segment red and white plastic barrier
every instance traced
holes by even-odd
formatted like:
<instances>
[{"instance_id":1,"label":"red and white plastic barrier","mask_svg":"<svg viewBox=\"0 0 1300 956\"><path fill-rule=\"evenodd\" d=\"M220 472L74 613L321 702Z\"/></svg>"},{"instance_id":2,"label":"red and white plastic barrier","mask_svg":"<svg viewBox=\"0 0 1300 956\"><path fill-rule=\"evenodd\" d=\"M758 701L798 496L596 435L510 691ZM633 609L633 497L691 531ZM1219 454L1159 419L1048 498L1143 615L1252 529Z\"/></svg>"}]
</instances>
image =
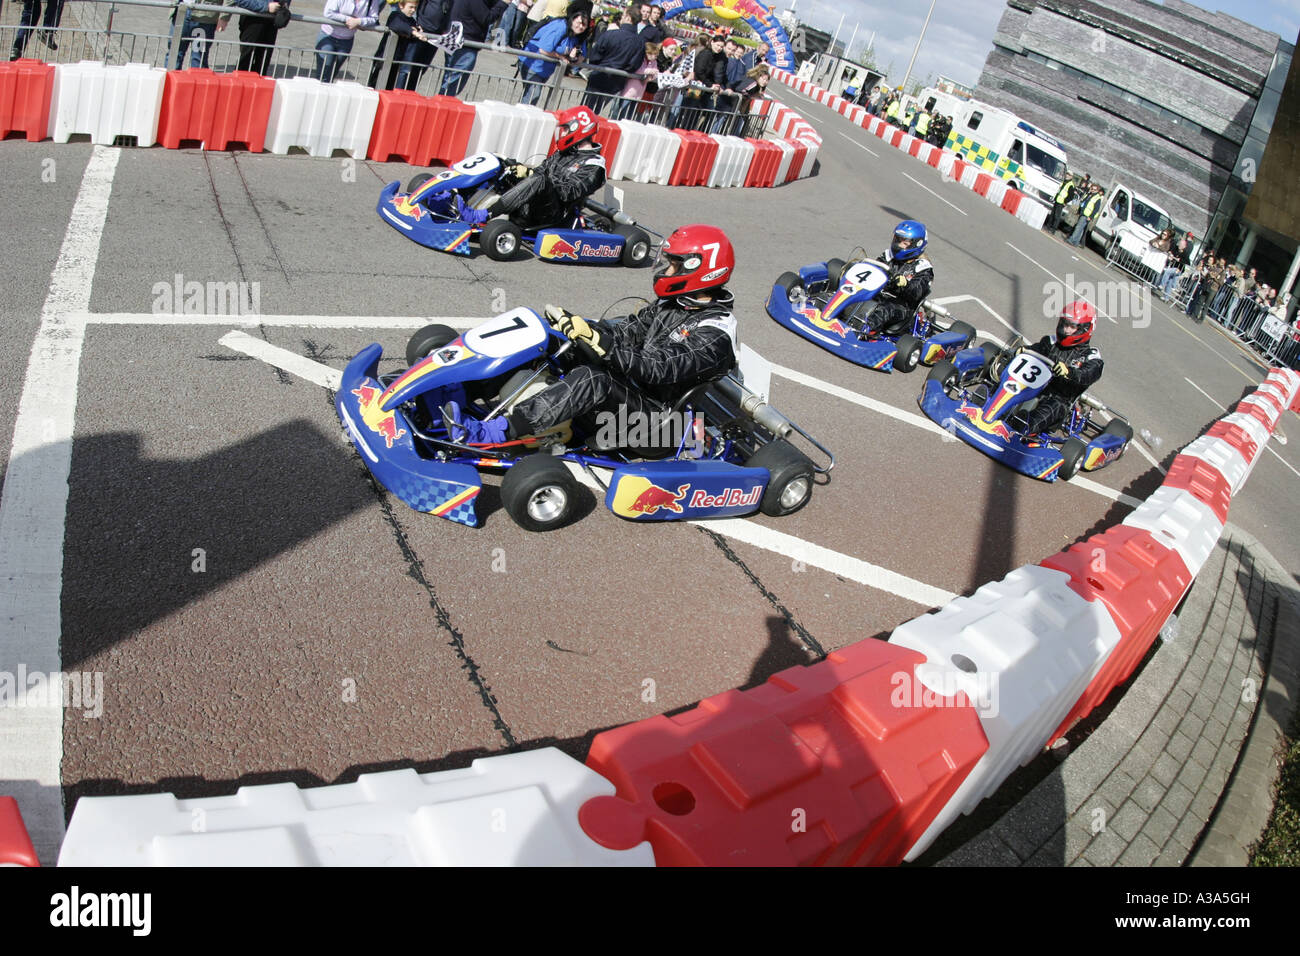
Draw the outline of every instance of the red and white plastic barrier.
<instances>
[{"instance_id":1,"label":"red and white plastic barrier","mask_svg":"<svg viewBox=\"0 0 1300 956\"><path fill-rule=\"evenodd\" d=\"M88 134L94 144L111 145L117 137L134 137L141 148L156 144L160 110L166 71L141 64L105 65L96 61L82 61L77 64L55 64L48 119L48 134L56 143L67 143L73 135Z\"/></svg>"},{"instance_id":2,"label":"red and white plastic barrier","mask_svg":"<svg viewBox=\"0 0 1300 956\"><path fill-rule=\"evenodd\" d=\"M287 154L292 147L302 148L314 157L330 157L338 149L353 157L364 157L370 142L378 106L379 95L376 91L354 82L325 83L308 77L276 79L266 131L266 151L276 154Z\"/></svg>"}]
</instances>

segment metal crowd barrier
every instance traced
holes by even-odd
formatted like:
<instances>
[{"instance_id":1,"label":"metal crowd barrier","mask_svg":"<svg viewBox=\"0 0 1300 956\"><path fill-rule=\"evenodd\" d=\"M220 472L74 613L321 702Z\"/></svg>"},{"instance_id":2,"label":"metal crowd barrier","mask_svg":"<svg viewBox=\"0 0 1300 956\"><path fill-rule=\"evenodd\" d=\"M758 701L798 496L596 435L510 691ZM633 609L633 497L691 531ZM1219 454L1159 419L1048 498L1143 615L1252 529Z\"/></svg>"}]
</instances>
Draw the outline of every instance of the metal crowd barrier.
<instances>
[{"instance_id":1,"label":"metal crowd barrier","mask_svg":"<svg viewBox=\"0 0 1300 956\"><path fill-rule=\"evenodd\" d=\"M201 61L217 73L235 70L242 54L250 56L263 74L275 78L317 75L317 55L314 44L319 25L333 22L317 16L294 14L278 36L293 32L300 44L310 36L311 47L278 42L272 45L239 43L237 26L240 17L268 19L272 16L214 3L185 4L177 0L64 0L64 16L71 14L81 26L59 25L46 33L39 18L32 27L11 23L0 24L0 52L14 52L20 33L27 33L21 55L51 63L72 63L90 59L110 63L140 63L167 69L189 68L196 47ZM583 78L572 75L566 61L552 55L466 40L463 46L481 51L457 96L467 102L495 101L519 102L527 95L542 109L559 110L584 102L605 117L745 137L761 137L767 118L747 112L748 102L725 92L715 97L698 87L695 95L679 96L680 89L661 90L653 100L626 99L618 95L587 93ZM381 25L358 29L354 50L345 57L331 80L356 82L381 89L391 88L401 64L393 63L396 38ZM186 10L231 14L231 23L209 41L201 32L182 38ZM445 87L447 57L436 55L428 67L416 63L410 72L419 77L411 88L424 95L436 95ZM526 83L518 73L518 56L561 64L544 83ZM587 73L600 72L626 79L633 76L622 71L580 63L577 68ZM42 33L54 40L56 49L43 43ZM8 8L16 17L21 5L11 2Z\"/></svg>"},{"instance_id":2,"label":"metal crowd barrier","mask_svg":"<svg viewBox=\"0 0 1300 956\"><path fill-rule=\"evenodd\" d=\"M1133 276L1140 281L1152 286L1156 286L1160 272L1145 264L1141 257L1124 248L1118 241L1112 241L1108 246L1106 254L1106 265L1114 264L1123 271Z\"/></svg>"}]
</instances>

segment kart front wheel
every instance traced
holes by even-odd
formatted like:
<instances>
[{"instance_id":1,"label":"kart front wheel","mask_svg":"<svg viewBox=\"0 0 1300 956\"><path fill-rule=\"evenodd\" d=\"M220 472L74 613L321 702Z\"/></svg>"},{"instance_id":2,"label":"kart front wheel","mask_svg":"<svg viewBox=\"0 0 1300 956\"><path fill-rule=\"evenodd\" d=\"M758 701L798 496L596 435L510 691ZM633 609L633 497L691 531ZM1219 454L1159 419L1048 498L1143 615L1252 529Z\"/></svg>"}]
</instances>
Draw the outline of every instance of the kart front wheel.
<instances>
[{"instance_id":1,"label":"kart front wheel","mask_svg":"<svg viewBox=\"0 0 1300 956\"><path fill-rule=\"evenodd\" d=\"M897 344L897 351L892 365L895 370L907 373L913 371L919 363L923 341L912 335L906 334L899 337Z\"/></svg>"},{"instance_id":2,"label":"kart front wheel","mask_svg":"<svg viewBox=\"0 0 1300 956\"><path fill-rule=\"evenodd\" d=\"M483 227L479 236L479 244L490 258L499 261L507 261L514 258L518 251L521 243L521 230L508 219L494 219L487 222Z\"/></svg>"},{"instance_id":3,"label":"kart front wheel","mask_svg":"<svg viewBox=\"0 0 1300 956\"><path fill-rule=\"evenodd\" d=\"M837 289L841 283L846 265L844 261L836 258L826 262L827 276L827 289Z\"/></svg>"},{"instance_id":4,"label":"kart front wheel","mask_svg":"<svg viewBox=\"0 0 1300 956\"><path fill-rule=\"evenodd\" d=\"M621 265L634 268L643 266L650 260L651 242L648 233L638 227L619 224L615 226L614 232L625 239L621 257Z\"/></svg>"},{"instance_id":5,"label":"kart front wheel","mask_svg":"<svg viewBox=\"0 0 1300 956\"><path fill-rule=\"evenodd\" d=\"M406 193L409 195L413 193L428 181L435 176L430 173L421 173L413 177L406 186Z\"/></svg>"},{"instance_id":6,"label":"kart front wheel","mask_svg":"<svg viewBox=\"0 0 1300 956\"><path fill-rule=\"evenodd\" d=\"M449 344L459 336L458 332L445 325L437 324L432 324L419 329L408 341L406 349L406 357L408 366L413 366L437 349Z\"/></svg>"},{"instance_id":7,"label":"kart front wheel","mask_svg":"<svg viewBox=\"0 0 1300 956\"><path fill-rule=\"evenodd\" d=\"M547 531L565 525L571 518L576 507L578 484L562 461L546 452L522 458L505 473L500 490L503 507L514 522L526 530L538 532Z\"/></svg>"},{"instance_id":8,"label":"kart front wheel","mask_svg":"<svg viewBox=\"0 0 1300 956\"><path fill-rule=\"evenodd\" d=\"M1080 438L1070 438L1062 446L1063 463L1058 470L1058 477L1064 480L1069 480L1075 476L1087 451L1088 445Z\"/></svg>"},{"instance_id":9,"label":"kart front wheel","mask_svg":"<svg viewBox=\"0 0 1300 956\"><path fill-rule=\"evenodd\" d=\"M805 293L803 282L799 275L794 272L786 272L779 277L776 283L777 287L781 288L789 298L796 294L804 295Z\"/></svg>"},{"instance_id":10,"label":"kart front wheel","mask_svg":"<svg viewBox=\"0 0 1300 956\"><path fill-rule=\"evenodd\" d=\"M959 381L959 374L953 362L945 360L934 365L929 371L926 381L939 381L945 392L956 388Z\"/></svg>"},{"instance_id":11,"label":"kart front wheel","mask_svg":"<svg viewBox=\"0 0 1300 956\"><path fill-rule=\"evenodd\" d=\"M1119 436L1127 445L1132 439L1134 434L1131 425L1120 419L1114 419L1108 423L1103 431L1103 434Z\"/></svg>"},{"instance_id":12,"label":"kart front wheel","mask_svg":"<svg viewBox=\"0 0 1300 956\"><path fill-rule=\"evenodd\" d=\"M762 446L746 463L746 467L766 468L771 474L760 504L761 513L771 516L784 516L800 510L810 500L814 482L814 467L812 462L789 442L779 439Z\"/></svg>"},{"instance_id":13,"label":"kart front wheel","mask_svg":"<svg viewBox=\"0 0 1300 956\"><path fill-rule=\"evenodd\" d=\"M954 321L949 328L948 332L956 332L963 335L963 341L961 346L961 350L970 347L974 341L976 334L976 329L968 323L960 321Z\"/></svg>"}]
</instances>

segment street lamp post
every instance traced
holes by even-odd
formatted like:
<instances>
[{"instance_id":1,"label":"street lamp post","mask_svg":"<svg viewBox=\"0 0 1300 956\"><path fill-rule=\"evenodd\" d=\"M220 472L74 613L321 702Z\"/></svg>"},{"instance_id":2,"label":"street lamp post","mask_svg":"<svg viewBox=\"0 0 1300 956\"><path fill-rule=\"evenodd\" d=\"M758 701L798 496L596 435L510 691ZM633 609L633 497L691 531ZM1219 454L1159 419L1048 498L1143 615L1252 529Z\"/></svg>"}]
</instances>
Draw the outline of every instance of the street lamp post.
<instances>
[{"instance_id":1,"label":"street lamp post","mask_svg":"<svg viewBox=\"0 0 1300 956\"><path fill-rule=\"evenodd\" d=\"M907 85L910 75L921 45L935 6L936 0L931 0L931 4L911 58L909 62L901 88L904 96L907 92Z\"/></svg>"}]
</instances>

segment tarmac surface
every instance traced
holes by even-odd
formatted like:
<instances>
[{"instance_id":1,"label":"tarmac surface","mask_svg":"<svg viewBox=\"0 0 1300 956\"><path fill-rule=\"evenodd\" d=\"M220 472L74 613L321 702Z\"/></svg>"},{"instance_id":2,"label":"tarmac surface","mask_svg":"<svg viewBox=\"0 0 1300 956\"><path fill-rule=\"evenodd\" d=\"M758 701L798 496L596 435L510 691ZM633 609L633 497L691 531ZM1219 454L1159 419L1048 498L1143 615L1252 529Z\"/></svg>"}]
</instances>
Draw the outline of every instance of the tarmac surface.
<instances>
[{"instance_id":1,"label":"tarmac surface","mask_svg":"<svg viewBox=\"0 0 1300 956\"><path fill-rule=\"evenodd\" d=\"M1098 258L1039 232L784 88L825 138L816 177L771 190L716 190L623 184L627 211L660 234L701 219L724 227L737 247L736 297L741 341L775 364L770 400L835 452L839 463L802 512L780 519L640 526L615 518L593 496L579 522L542 536L515 527L488 486L478 530L412 512L373 483L339 428L328 388L220 343L232 328L336 372L369 341L384 343L385 371L398 367L409 330L436 316L468 322L518 306L554 302L595 317L624 297L649 295L650 272L446 257L406 241L374 214L379 189L417 169L348 159L5 142L0 145L0 204L13 228L0 230L7 291L0 306L0 467L40 478L45 462L10 460L29 360L58 282L84 275L84 335L70 384L64 521L32 528L21 548L54 548L61 556L54 638L63 669L104 674L103 715L63 720L60 779L68 812L79 795L169 791L183 797L225 794L246 783L331 784L384 768L450 769L516 747L557 746L581 759L599 730L683 707L872 636L1115 523L1160 483L1160 468L1268 371L1228 339L1140 293ZM933 295L987 336L1040 336L1052 330L1051 305L1079 292L1105 306L1096 338L1107 367L1094 394L1154 437L1086 480L1045 484L1017 475L928 426L915 405L925 372L886 375L852 366L786 332L763 314L767 292L780 272L865 247L876 255L902 217L925 221L938 278ZM1171 733L1124 795L1095 787L1051 808L1059 825L1039 846L1003 841L988 857L1124 863L1145 857L1144 831L1168 861L1190 847L1184 811L1162 843L1124 806L1151 801L1133 794L1156 768ZM1294 500L1300 448L1272 443L1232 508L1231 521L1276 560L1268 588L1293 592L1300 555ZM1215 749L1201 765L1216 782L1230 767L1244 717L1226 709L1239 675L1262 681L1251 613L1238 628L1162 646L1153 663L1194 646L1222 664ZM59 261L92 156L115 153L102 235L90 260ZM185 282L244 283L258 314L171 316L176 275ZM1096 804L1131 838L1108 860L1099 843L1054 835ZM1141 696L1149 723L1161 723L1160 697ZM55 830L36 826L43 854L50 856ZM22 568L24 549L3 558Z\"/></svg>"}]
</instances>

